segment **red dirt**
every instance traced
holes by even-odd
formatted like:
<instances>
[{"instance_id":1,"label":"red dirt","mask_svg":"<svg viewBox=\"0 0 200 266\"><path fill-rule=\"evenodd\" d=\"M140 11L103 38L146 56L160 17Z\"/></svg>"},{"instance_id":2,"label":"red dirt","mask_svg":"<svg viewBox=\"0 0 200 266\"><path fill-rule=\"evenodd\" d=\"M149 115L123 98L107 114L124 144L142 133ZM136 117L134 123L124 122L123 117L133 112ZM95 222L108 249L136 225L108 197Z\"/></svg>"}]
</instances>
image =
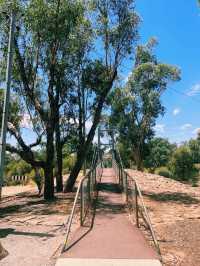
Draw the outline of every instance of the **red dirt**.
<instances>
[{"instance_id":1,"label":"red dirt","mask_svg":"<svg viewBox=\"0 0 200 266\"><path fill-rule=\"evenodd\" d=\"M162 254L164 261L164 265L169 266L200 266L200 209L199 205L200 201L200 187L193 187L190 185L181 183L177 181L156 175L138 172L139 171L129 170L129 172L133 177L137 179L143 191L145 202L148 207L148 209L156 234L158 238Z\"/></svg>"}]
</instances>

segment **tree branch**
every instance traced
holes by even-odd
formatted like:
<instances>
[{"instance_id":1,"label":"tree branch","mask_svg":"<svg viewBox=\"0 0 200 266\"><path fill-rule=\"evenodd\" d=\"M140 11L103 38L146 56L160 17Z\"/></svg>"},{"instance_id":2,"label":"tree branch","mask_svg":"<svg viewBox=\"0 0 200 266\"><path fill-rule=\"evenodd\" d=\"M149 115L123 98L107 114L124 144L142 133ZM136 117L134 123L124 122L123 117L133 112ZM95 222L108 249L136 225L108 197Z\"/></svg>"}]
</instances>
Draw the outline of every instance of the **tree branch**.
<instances>
[{"instance_id":1,"label":"tree branch","mask_svg":"<svg viewBox=\"0 0 200 266\"><path fill-rule=\"evenodd\" d=\"M35 108L36 110L40 115L43 121L47 120L46 119L46 113L36 96L34 92L34 88L29 86L29 81L28 81L25 69L25 65L24 60L21 55L16 38L14 40L16 56L19 68L19 70L25 93L29 98L31 102Z\"/></svg>"}]
</instances>

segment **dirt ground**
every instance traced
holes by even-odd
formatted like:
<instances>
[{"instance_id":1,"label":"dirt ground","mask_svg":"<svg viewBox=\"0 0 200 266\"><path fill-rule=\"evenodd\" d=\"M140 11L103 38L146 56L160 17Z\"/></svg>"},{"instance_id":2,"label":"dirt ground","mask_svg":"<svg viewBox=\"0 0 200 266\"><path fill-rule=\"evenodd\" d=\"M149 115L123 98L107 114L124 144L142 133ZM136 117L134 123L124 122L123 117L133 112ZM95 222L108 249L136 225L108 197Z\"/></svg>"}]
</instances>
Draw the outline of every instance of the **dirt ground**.
<instances>
[{"instance_id":1,"label":"dirt ground","mask_svg":"<svg viewBox=\"0 0 200 266\"><path fill-rule=\"evenodd\" d=\"M40 197L38 197L36 188L32 186L16 186L3 189L3 200L0 205L0 241L5 249L9 252L8 256L0 261L0 265L5 266L50 266L55 265L56 255L60 254L54 251L63 243L66 233L66 228L62 225L67 222L74 198L74 193L66 194L56 194L56 200L52 202L46 202ZM130 170L130 174L137 179L142 189L147 207L159 242L165 266L200 266L200 209L199 205L200 201L200 187L195 187L156 175L148 174ZM74 227L76 224L79 217L76 217Z\"/></svg>"},{"instance_id":2,"label":"dirt ground","mask_svg":"<svg viewBox=\"0 0 200 266\"><path fill-rule=\"evenodd\" d=\"M142 189L147 207L159 242L163 259L166 266L200 266L200 191L200 187L195 187L156 175L141 173L133 170L129 170L130 174L137 179Z\"/></svg>"},{"instance_id":3,"label":"dirt ground","mask_svg":"<svg viewBox=\"0 0 200 266\"><path fill-rule=\"evenodd\" d=\"M19 186L4 188L3 193L3 199L0 205L0 240L4 248L9 252L8 256L0 261L0 265L5 266L48 266L55 265L56 256L60 253L55 251L64 243L66 232L66 226L64 226L67 222L74 198L74 193L65 194L61 193L56 195L56 200L51 202L44 201L42 197L38 197L36 187L28 185L30 186Z\"/></svg>"}]
</instances>

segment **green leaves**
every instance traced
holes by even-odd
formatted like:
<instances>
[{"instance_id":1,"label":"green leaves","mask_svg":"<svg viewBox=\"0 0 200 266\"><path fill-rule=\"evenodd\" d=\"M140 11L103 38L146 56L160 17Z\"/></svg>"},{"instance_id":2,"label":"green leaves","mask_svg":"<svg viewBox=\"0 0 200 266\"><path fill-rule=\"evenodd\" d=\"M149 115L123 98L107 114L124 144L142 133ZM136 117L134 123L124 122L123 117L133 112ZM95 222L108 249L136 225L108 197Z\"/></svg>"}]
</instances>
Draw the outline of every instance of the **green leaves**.
<instances>
[{"instance_id":1,"label":"green leaves","mask_svg":"<svg viewBox=\"0 0 200 266\"><path fill-rule=\"evenodd\" d=\"M174 150L174 145L170 144L168 140L167 139L159 138L153 138L148 144L148 154L145 159L145 166L153 170L156 168L164 166L167 166L170 159Z\"/></svg>"},{"instance_id":2,"label":"green leaves","mask_svg":"<svg viewBox=\"0 0 200 266\"><path fill-rule=\"evenodd\" d=\"M195 171L192 155L190 149L186 146L181 146L175 151L171 159L169 164L169 168L172 173L172 176L176 179L186 181L194 177L193 175Z\"/></svg>"},{"instance_id":3,"label":"green leaves","mask_svg":"<svg viewBox=\"0 0 200 266\"><path fill-rule=\"evenodd\" d=\"M127 56L134 51L134 45L138 38L138 26L140 22L140 18L135 11L134 6L135 1L125 0L121 1L111 0L93 0L93 6L95 11L97 23L95 24L97 33L102 46L105 50L105 60L107 64L113 67L117 67L122 60Z\"/></svg>"},{"instance_id":4,"label":"green leaves","mask_svg":"<svg viewBox=\"0 0 200 266\"><path fill-rule=\"evenodd\" d=\"M120 140L125 139L129 141L132 149L135 162L141 166L141 162L143 159L146 152L146 145L151 138L153 137L156 120L159 116L164 114L164 107L162 104L160 99L161 95L167 88L168 83L172 81L178 81L180 78L180 70L177 68L163 63L159 63L153 51L153 48L156 43L155 39L151 39L146 45L137 47L135 57L135 67L125 87L120 89L116 89L113 102L112 113L110 121L118 127L120 132Z\"/></svg>"}]
</instances>

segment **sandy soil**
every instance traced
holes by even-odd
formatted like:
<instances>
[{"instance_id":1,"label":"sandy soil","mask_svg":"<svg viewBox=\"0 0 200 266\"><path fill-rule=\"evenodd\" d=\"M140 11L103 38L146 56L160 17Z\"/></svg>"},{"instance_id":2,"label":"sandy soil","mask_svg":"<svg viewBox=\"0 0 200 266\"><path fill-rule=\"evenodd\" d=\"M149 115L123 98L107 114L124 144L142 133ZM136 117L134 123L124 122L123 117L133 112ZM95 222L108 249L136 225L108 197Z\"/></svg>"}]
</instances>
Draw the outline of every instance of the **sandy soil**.
<instances>
[{"instance_id":1,"label":"sandy soil","mask_svg":"<svg viewBox=\"0 0 200 266\"><path fill-rule=\"evenodd\" d=\"M37 190L36 186L32 185L25 185L27 186L21 185L16 185L18 186L13 186L3 187L2 190L2 196L3 198L16 195L24 192L32 191L36 192Z\"/></svg>"},{"instance_id":2,"label":"sandy soil","mask_svg":"<svg viewBox=\"0 0 200 266\"><path fill-rule=\"evenodd\" d=\"M37 189L33 186L18 186L12 187L4 188L4 197L0 205L0 240L4 248L9 252L8 256L0 261L0 265L5 266L49 266L55 264L56 256L60 254L58 249L63 244L66 233L66 226L64 226L67 222L74 198L74 193L64 194L56 194L56 200L51 202L47 202L37 195Z\"/></svg>"},{"instance_id":3,"label":"sandy soil","mask_svg":"<svg viewBox=\"0 0 200 266\"><path fill-rule=\"evenodd\" d=\"M200 199L200 187L195 187L156 175L141 173L133 170L129 170L130 174L137 179L143 191L145 202L148 208L150 215L160 246L165 266L199 266L200 264L200 205L199 207Z\"/></svg>"}]
</instances>

